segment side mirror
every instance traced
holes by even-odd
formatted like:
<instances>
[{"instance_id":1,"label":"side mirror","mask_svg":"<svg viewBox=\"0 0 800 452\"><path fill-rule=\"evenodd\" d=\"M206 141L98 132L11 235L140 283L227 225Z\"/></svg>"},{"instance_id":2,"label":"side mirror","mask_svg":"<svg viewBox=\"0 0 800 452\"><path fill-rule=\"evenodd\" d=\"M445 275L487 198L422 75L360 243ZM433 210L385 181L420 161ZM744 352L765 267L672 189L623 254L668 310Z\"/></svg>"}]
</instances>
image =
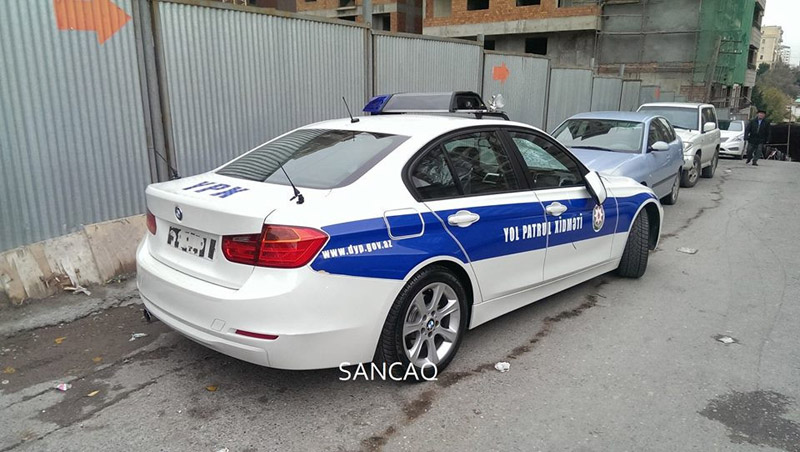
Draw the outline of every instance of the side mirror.
<instances>
[{"instance_id":1,"label":"side mirror","mask_svg":"<svg viewBox=\"0 0 800 452\"><path fill-rule=\"evenodd\" d=\"M703 125L703 133L711 132L712 131L717 129L717 125L713 122L708 122Z\"/></svg>"},{"instance_id":2,"label":"side mirror","mask_svg":"<svg viewBox=\"0 0 800 452\"><path fill-rule=\"evenodd\" d=\"M663 141L657 141L657 142L653 144L650 148L651 150L656 151L667 151L670 149L669 144Z\"/></svg>"},{"instance_id":3,"label":"side mirror","mask_svg":"<svg viewBox=\"0 0 800 452\"><path fill-rule=\"evenodd\" d=\"M589 191L592 197L598 205L602 205L607 197L607 192L605 187L599 175L596 171L591 171L585 175L585 181L587 190Z\"/></svg>"}]
</instances>

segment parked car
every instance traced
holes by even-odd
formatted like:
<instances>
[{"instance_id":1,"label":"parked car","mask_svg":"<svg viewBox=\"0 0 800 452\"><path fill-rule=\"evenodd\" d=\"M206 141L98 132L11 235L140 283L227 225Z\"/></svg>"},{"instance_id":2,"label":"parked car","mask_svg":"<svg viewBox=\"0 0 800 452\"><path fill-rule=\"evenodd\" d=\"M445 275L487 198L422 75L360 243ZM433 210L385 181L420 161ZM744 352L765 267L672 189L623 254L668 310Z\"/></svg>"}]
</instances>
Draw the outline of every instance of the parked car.
<instances>
[{"instance_id":1,"label":"parked car","mask_svg":"<svg viewBox=\"0 0 800 452\"><path fill-rule=\"evenodd\" d=\"M652 189L663 204L675 204L678 200L682 170L684 165L682 142L667 119L644 112L594 112L575 115L569 118L558 127L553 134L556 139L571 150L588 168L608 175L629 177Z\"/></svg>"},{"instance_id":2,"label":"parked car","mask_svg":"<svg viewBox=\"0 0 800 452\"><path fill-rule=\"evenodd\" d=\"M147 311L173 329L214 350L253 363L281 369L316 369L375 361L423 373L434 365L441 371L453 358L466 330L611 270L631 278L644 275L649 251L657 246L663 211L652 190L628 178L608 176L591 171L551 136L529 125L494 118L476 93L456 93L445 95L400 94L373 99L366 110L378 115L321 122L288 132L205 174L150 185L146 190L148 232L137 250L137 284ZM457 105L469 105L474 118L401 113L410 110L457 111Z\"/></svg>"},{"instance_id":3,"label":"parked car","mask_svg":"<svg viewBox=\"0 0 800 452\"><path fill-rule=\"evenodd\" d=\"M748 123L743 120L720 120L719 124L721 135L720 155L726 155L733 156L739 159L743 159L746 154L747 143L744 138L745 129Z\"/></svg>"},{"instance_id":4,"label":"parked car","mask_svg":"<svg viewBox=\"0 0 800 452\"><path fill-rule=\"evenodd\" d=\"M684 168L682 176L682 187L693 187L697 182L700 176L710 179L714 176L718 163L720 148L720 133L717 121L716 111L713 105L696 103L683 103L668 102L664 103L650 103L642 105L638 111L663 116L667 118L683 141L684 151Z\"/></svg>"}]
</instances>

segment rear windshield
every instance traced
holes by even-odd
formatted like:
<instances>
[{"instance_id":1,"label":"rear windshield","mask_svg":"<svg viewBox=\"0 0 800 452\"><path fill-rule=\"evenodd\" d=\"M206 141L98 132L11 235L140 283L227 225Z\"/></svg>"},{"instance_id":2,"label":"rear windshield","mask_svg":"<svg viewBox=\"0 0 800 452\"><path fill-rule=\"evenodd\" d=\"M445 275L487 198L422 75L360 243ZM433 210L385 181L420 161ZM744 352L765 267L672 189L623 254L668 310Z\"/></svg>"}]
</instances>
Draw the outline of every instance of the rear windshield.
<instances>
[{"instance_id":1,"label":"rear windshield","mask_svg":"<svg viewBox=\"0 0 800 452\"><path fill-rule=\"evenodd\" d=\"M694 108L678 107L642 106L639 111L651 112L666 117L673 126L677 129L698 130L698 109Z\"/></svg>"},{"instance_id":2,"label":"rear windshield","mask_svg":"<svg viewBox=\"0 0 800 452\"><path fill-rule=\"evenodd\" d=\"M296 186L323 189L335 188L349 184L356 180L407 139L407 136L394 135L356 131L312 129L305 129L295 131L260 147L248 153L218 170L217 174L250 180L289 185L286 175L281 170L281 165Z\"/></svg>"},{"instance_id":3,"label":"rear windshield","mask_svg":"<svg viewBox=\"0 0 800 452\"><path fill-rule=\"evenodd\" d=\"M735 121L719 120L719 126L721 130L734 131L744 131L743 123L739 121Z\"/></svg>"}]
</instances>

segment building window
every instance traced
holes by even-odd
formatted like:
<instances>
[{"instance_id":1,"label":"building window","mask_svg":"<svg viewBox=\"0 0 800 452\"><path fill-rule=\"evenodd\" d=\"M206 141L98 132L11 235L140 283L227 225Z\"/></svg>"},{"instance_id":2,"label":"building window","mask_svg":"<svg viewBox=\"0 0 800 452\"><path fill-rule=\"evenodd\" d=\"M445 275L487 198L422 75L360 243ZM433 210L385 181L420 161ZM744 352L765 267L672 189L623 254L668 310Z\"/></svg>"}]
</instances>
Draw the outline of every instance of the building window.
<instances>
[{"instance_id":1,"label":"building window","mask_svg":"<svg viewBox=\"0 0 800 452\"><path fill-rule=\"evenodd\" d=\"M540 5L541 4L541 0L516 0L516 5L517 7L528 6Z\"/></svg>"},{"instance_id":2,"label":"building window","mask_svg":"<svg viewBox=\"0 0 800 452\"><path fill-rule=\"evenodd\" d=\"M548 42L547 38L525 38L525 53L541 55L547 55L547 46Z\"/></svg>"},{"instance_id":3,"label":"building window","mask_svg":"<svg viewBox=\"0 0 800 452\"><path fill-rule=\"evenodd\" d=\"M341 20L351 21L355 22L356 20L356 16L342 16L340 17L337 18Z\"/></svg>"},{"instance_id":4,"label":"building window","mask_svg":"<svg viewBox=\"0 0 800 452\"><path fill-rule=\"evenodd\" d=\"M484 42L484 49L487 50L495 50L495 40L493 39L486 39Z\"/></svg>"},{"instance_id":5,"label":"building window","mask_svg":"<svg viewBox=\"0 0 800 452\"><path fill-rule=\"evenodd\" d=\"M339 0L339 6L340 8L347 7L352 7L356 6L354 0ZM350 19L345 19L348 20Z\"/></svg>"},{"instance_id":6,"label":"building window","mask_svg":"<svg viewBox=\"0 0 800 452\"><path fill-rule=\"evenodd\" d=\"M391 30L391 18L390 14L373 14L373 28L378 30L389 31Z\"/></svg>"},{"instance_id":7,"label":"building window","mask_svg":"<svg viewBox=\"0 0 800 452\"><path fill-rule=\"evenodd\" d=\"M489 0L467 0L467 10L484 10L489 9Z\"/></svg>"}]
</instances>

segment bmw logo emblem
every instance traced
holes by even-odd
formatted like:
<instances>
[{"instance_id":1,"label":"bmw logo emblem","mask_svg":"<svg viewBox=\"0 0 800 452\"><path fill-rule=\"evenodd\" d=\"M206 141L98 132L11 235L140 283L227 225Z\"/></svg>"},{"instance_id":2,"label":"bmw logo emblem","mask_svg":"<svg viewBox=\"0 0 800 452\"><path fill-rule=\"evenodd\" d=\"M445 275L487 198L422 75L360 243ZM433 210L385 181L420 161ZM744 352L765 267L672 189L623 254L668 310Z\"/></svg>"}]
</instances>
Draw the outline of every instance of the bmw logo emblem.
<instances>
[{"instance_id":1,"label":"bmw logo emblem","mask_svg":"<svg viewBox=\"0 0 800 452\"><path fill-rule=\"evenodd\" d=\"M183 217L183 213L181 209L180 208L176 206L175 209L175 216L177 220L181 221Z\"/></svg>"}]
</instances>

